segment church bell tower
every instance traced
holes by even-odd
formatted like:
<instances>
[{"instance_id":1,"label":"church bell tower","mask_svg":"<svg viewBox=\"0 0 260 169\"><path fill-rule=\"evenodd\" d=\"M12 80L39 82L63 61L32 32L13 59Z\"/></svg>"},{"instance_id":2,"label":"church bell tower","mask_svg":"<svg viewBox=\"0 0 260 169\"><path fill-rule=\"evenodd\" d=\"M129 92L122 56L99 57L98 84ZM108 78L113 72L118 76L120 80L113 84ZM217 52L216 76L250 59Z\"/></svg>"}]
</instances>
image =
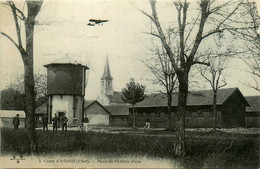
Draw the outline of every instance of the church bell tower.
<instances>
[{"instance_id":1,"label":"church bell tower","mask_svg":"<svg viewBox=\"0 0 260 169\"><path fill-rule=\"evenodd\" d=\"M113 86L113 77L111 75L110 70L108 57L106 57L106 61L103 75L101 78L101 95L114 95Z\"/></svg>"}]
</instances>

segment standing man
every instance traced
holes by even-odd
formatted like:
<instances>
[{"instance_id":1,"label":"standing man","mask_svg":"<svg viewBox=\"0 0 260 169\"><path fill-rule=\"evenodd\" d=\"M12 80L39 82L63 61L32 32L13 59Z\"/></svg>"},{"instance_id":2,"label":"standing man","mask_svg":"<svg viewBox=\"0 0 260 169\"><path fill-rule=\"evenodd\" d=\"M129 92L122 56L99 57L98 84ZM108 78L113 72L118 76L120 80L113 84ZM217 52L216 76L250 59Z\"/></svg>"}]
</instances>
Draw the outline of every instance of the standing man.
<instances>
[{"instance_id":1,"label":"standing man","mask_svg":"<svg viewBox=\"0 0 260 169\"><path fill-rule=\"evenodd\" d=\"M14 130L18 130L20 123L19 114L17 114L14 118L13 120Z\"/></svg>"},{"instance_id":2,"label":"standing man","mask_svg":"<svg viewBox=\"0 0 260 169\"><path fill-rule=\"evenodd\" d=\"M58 120L57 114L54 115L56 116L52 119L53 123L53 131L56 130L57 130Z\"/></svg>"},{"instance_id":3,"label":"standing man","mask_svg":"<svg viewBox=\"0 0 260 169\"><path fill-rule=\"evenodd\" d=\"M82 121L83 125L83 128L85 132L88 132L88 125L89 119L87 118L87 114L85 114L85 116Z\"/></svg>"},{"instance_id":4,"label":"standing man","mask_svg":"<svg viewBox=\"0 0 260 169\"><path fill-rule=\"evenodd\" d=\"M145 127L144 125L144 129L150 129L150 119L151 118L147 117Z\"/></svg>"},{"instance_id":5,"label":"standing man","mask_svg":"<svg viewBox=\"0 0 260 169\"><path fill-rule=\"evenodd\" d=\"M65 113L61 118L62 127L62 131L64 131L64 127L65 127L65 131L67 131L67 124L68 120L66 116L65 117Z\"/></svg>"},{"instance_id":6,"label":"standing man","mask_svg":"<svg viewBox=\"0 0 260 169\"><path fill-rule=\"evenodd\" d=\"M48 118L46 114L42 117L43 129L44 132L46 128L47 132L48 130Z\"/></svg>"}]
</instances>

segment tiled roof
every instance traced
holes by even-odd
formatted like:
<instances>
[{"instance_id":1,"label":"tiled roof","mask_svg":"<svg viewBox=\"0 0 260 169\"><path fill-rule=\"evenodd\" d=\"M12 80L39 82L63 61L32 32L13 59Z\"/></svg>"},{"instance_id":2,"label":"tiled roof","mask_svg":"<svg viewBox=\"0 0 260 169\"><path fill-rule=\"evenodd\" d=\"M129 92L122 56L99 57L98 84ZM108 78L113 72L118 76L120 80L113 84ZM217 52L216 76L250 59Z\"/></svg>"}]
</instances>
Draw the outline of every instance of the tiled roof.
<instances>
[{"instance_id":1,"label":"tiled roof","mask_svg":"<svg viewBox=\"0 0 260 169\"><path fill-rule=\"evenodd\" d=\"M245 97L248 102L250 106L251 107L247 107L246 109L246 112L260 112L260 95L258 96L249 96Z\"/></svg>"},{"instance_id":2,"label":"tiled roof","mask_svg":"<svg viewBox=\"0 0 260 169\"><path fill-rule=\"evenodd\" d=\"M213 97L213 91L211 90L202 90L198 91L190 91L188 94L187 105L191 106L200 105L212 105ZM136 107L162 107L167 106L167 95L165 94L160 93L158 94L153 94L149 95L141 102L136 104ZM222 105L228 98L230 96L236 91L240 92L238 88L227 88L225 89L220 89L218 90L217 99L217 105ZM177 106L178 104L178 93L173 93L172 102L172 106ZM246 102L245 98L244 101Z\"/></svg>"},{"instance_id":3,"label":"tiled roof","mask_svg":"<svg viewBox=\"0 0 260 169\"><path fill-rule=\"evenodd\" d=\"M66 57L56 60L48 64L44 65L46 67L50 66L48 65L59 64L69 64L76 65L80 65L87 68L87 69L89 68L85 65L83 65L79 63L75 60L67 56Z\"/></svg>"},{"instance_id":4,"label":"tiled roof","mask_svg":"<svg viewBox=\"0 0 260 169\"><path fill-rule=\"evenodd\" d=\"M101 107L109 114L111 113L102 105L96 100L85 100L84 105L84 110L89 107L93 104L96 103Z\"/></svg>"},{"instance_id":5,"label":"tiled roof","mask_svg":"<svg viewBox=\"0 0 260 169\"><path fill-rule=\"evenodd\" d=\"M17 114L19 114L19 118L25 118L26 116L25 117L25 112L24 111L10 110L0 110L0 117L10 118L14 118Z\"/></svg>"},{"instance_id":6,"label":"tiled roof","mask_svg":"<svg viewBox=\"0 0 260 169\"><path fill-rule=\"evenodd\" d=\"M84 109L90 105L97 100L85 100L84 105Z\"/></svg>"},{"instance_id":7,"label":"tiled roof","mask_svg":"<svg viewBox=\"0 0 260 169\"><path fill-rule=\"evenodd\" d=\"M129 107L131 106L127 105L116 105L112 106L104 106L111 114L112 115L129 115Z\"/></svg>"},{"instance_id":8,"label":"tiled roof","mask_svg":"<svg viewBox=\"0 0 260 169\"><path fill-rule=\"evenodd\" d=\"M110 101L110 102L123 103L124 103L124 102L121 97L122 96L122 92L120 92L114 91L114 95L106 95Z\"/></svg>"},{"instance_id":9,"label":"tiled roof","mask_svg":"<svg viewBox=\"0 0 260 169\"><path fill-rule=\"evenodd\" d=\"M35 114L47 114L47 110L46 103L43 103L43 104L36 108L35 110Z\"/></svg>"}]
</instances>

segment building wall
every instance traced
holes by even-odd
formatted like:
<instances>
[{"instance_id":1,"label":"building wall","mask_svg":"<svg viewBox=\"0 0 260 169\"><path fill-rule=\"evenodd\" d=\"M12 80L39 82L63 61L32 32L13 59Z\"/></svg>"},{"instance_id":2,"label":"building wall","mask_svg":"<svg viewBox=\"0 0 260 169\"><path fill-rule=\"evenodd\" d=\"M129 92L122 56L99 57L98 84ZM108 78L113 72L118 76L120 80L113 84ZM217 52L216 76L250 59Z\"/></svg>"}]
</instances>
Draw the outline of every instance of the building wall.
<instances>
[{"instance_id":1,"label":"building wall","mask_svg":"<svg viewBox=\"0 0 260 169\"><path fill-rule=\"evenodd\" d=\"M107 97L106 95L102 94L98 96L97 100L101 105L105 106L110 105L110 101Z\"/></svg>"},{"instance_id":2,"label":"building wall","mask_svg":"<svg viewBox=\"0 0 260 169\"><path fill-rule=\"evenodd\" d=\"M245 119L245 123L246 127L260 127L260 117L246 117Z\"/></svg>"},{"instance_id":3,"label":"building wall","mask_svg":"<svg viewBox=\"0 0 260 169\"><path fill-rule=\"evenodd\" d=\"M90 114L89 116L88 114L89 124L90 125L95 125L104 126L108 126L109 124L109 115L98 115Z\"/></svg>"},{"instance_id":4,"label":"building wall","mask_svg":"<svg viewBox=\"0 0 260 169\"><path fill-rule=\"evenodd\" d=\"M131 126L132 122L130 118L128 117L130 116L124 115L110 115L109 121L109 125L112 126L122 126L126 127L127 126Z\"/></svg>"},{"instance_id":5,"label":"building wall","mask_svg":"<svg viewBox=\"0 0 260 169\"><path fill-rule=\"evenodd\" d=\"M13 118L9 118L1 117L0 120L0 127L14 128L13 123ZM25 126L25 118L20 118L20 124L19 128L24 128Z\"/></svg>"},{"instance_id":6,"label":"building wall","mask_svg":"<svg viewBox=\"0 0 260 169\"><path fill-rule=\"evenodd\" d=\"M245 123L246 127L260 127L260 112L246 112L246 114Z\"/></svg>"},{"instance_id":7,"label":"building wall","mask_svg":"<svg viewBox=\"0 0 260 169\"><path fill-rule=\"evenodd\" d=\"M237 92L231 96L229 100L223 104L221 112L222 112L222 120L221 122L223 127L230 127L245 126L245 117L246 113L245 112L246 106L242 103L241 98Z\"/></svg>"},{"instance_id":8,"label":"building wall","mask_svg":"<svg viewBox=\"0 0 260 169\"><path fill-rule=\"evenodd\" d=\"M82 105L82 99L84 99L83 97L79 96L74 96L75 98L75 107L76 105L75 110L75 114L74 123L73 125L79 126L81 124L82 118L82 112L83 114Z\"/></svg>"},{"instance_id":9,"label":"building wall","mask_svg":"<svg viewBox=\"0 0 260 169\"><path fill-rule=\"evenodd\" d=\"M51 117L53 118L56 112L57 116L59 116L59 112L64 112L66 116L68 119L68 126L79 125L82 119L82 101L81 96L74 96L74 98L73 97L72 95L53 95L52 98L52 113ZM74 113L74 109L73 111L74 105L75 103L75 116ZM75 98L75 101L74 99Z\"/></svg>"},{"instance_id":10,"label":"building wall","mask_svg":"<svg viewBox=\"0 0 260 169\"><path fill-rule=\"evenodd\" d=\"M84 114L87 114L87 116L89 120L89 125L102 125L106 126L109 125L109 113L97 103L96 102L92 104L84 110Z\"/></svg>"},{"instance_id":11,"label":"building wall","mask_svg":"<svg viewBox=\"0 0 260 169\"><path fill-rule=\"evenodd\" d=\"M153 128L167 128L169 125L169 115L167 109L167 107L148 107L146 108L137 108L135 109L136 115L136 126L139 127L144 127L146 119L149 117L150 119L152 129ZM214 119L212 110L211 106L189 106L188 108L187 106L187 111L185 121L185 126L188 127L213 127L214 123ZM217 116L218 117L217 122L218 126L221 126L221 113L222 112L218 111ZM176 112L177 111L177 107L172 107L172 112ZM220 107L217 108L220 110ZM131 113L132 109L130 109Z\"/></svg>"}]
</instances>

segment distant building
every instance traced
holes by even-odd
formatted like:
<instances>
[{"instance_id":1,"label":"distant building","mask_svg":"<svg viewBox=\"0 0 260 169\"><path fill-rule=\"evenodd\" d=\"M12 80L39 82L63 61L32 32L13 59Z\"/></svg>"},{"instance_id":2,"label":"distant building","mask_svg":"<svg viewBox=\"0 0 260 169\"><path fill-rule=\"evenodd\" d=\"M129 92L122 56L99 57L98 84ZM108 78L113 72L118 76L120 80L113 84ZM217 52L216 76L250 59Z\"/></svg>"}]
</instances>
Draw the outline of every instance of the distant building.
<instances>
[{"instance_id":1,"label":"distant building","mask_svg":"<svg viewBox=\"0 0 260 169\"><path fill-rule=\"evenodd\" d=\"M109 124L109 120L110 112L105 108L96 100L86 100L84 106L85 106L84 110L84 114L87 114L87 116L89 120L89 125L93 125L108 126Z\"/></svg>"},{"instance_id":2,"label":"distant building","mask_svg":"<svg viewBox=\"0 0 260 169\"><path fill-rule=\"evenodd\" d=\"M110 126L130 126L132 124L132 120L129 115L129 107L131 106L125 105L110 105L108 106L103 106L110 112L110 116L109 121Z\"/></svg>"},{"instance_id":3,"label":"distant building","mask_svg":"<svg viewBox=\"0 0 260 169\"><path fill-rule=\"evenodd\" d=\"M246 108L246 126L249 127L260 127L260 97L259 95L257 96L249 96L245 97L248 102L250 106Z\"/></svg>"},{"instance_id":4,"label":"distant building","mask_svg":"<svg viewBox=\"0 0 260 169\"><path fill-rule=\"evenodd\" d=\"M51 120L54 116L55 113L59 117L65 115L68 119L68 126L77 125L81 123L84 111L84 99L86 83L86 70L89 69L86 65L79 64L74 60L69 57L63 58L46 65L44 65L47 69L47 84L48 106L49 104L48 111L49 123L51 123Z\"/></svg>"},{"instance_id":5,"label":"distant building","mask_svg":"<svg viewBox=\"0 0 260 169\"><path fill-rule=\"evenodd\" d=\"M13 118L18 114L19 114L20 124L19 128L24 128L26 123L26 118L25 113L24 111L10 110L0 110L0 127L4 127L13 128Z\"/></svg>"},{"instance_id":6,"label":"distant building","mask_svg":"<svg viewBox=\"0 0 260 169\"><path fill-rule=\"evenodd\" d=\"M101 83L100 94L97 99L103 106L112 105L125 105L124 101L121 99L122 93L117 91L114 91L113 88L113 77L111 76L109 63L108 56L106 59L104 71L103 75L101 78Z\"/></svg>"},{"instance_id":7,"label":"distant building","mask_svg":"<svg viewBox=\"0 0 260 169\"><path fill-rule=\"evenodd\" d=\"M108 57L106 59L103 75L101 78L101 81L100 94L97 99L99 103L100 103L110 112L109 121L109 125L114 126L128 126L130 122L129 113L129 104L124 102L122 99L122 92L114 91L113 88L113 78L111 75Z\"/></svg>"},{"instance_id":8,"label":"distant building","mask_svg":"<svg viewBox=\"0 0 260 169\"><path fill-rule=\"evenodd\" d=\"M247 101L242 94L238 88L230 88L226 89L219 89L217 97L217 125L220 127L228 127L245 126L246 107L249 106ZM187 107L186 118L185 123L186 127L213 127L214 121L212 106L213 98L213 90L202 90L200 91L192 91L188 93ZM149 117L151 121L151 127L168 127L169 121L169 115L167 112L167 95L161 94L155 94L147 96L142 102L136 104L136 127L143 127L145 123L146 118ZM172 100L172 111L175 112L177 111L178 101L178 93L174 93ZM130 108L130 112L132 112L132 108Z\"/></svg>"},{"instance_id":9,"label":"distant building","mask_svg":"<svg viewBox=\"0 0 260 169\"><path fill-rule=\"evenodd\" d=\"M48 115L48 104L46 103L44 103L42 104L35 109L35 119L36 125L37 127L42 125L42 118L44 115Z\"/></svg>"}]
</instances>

